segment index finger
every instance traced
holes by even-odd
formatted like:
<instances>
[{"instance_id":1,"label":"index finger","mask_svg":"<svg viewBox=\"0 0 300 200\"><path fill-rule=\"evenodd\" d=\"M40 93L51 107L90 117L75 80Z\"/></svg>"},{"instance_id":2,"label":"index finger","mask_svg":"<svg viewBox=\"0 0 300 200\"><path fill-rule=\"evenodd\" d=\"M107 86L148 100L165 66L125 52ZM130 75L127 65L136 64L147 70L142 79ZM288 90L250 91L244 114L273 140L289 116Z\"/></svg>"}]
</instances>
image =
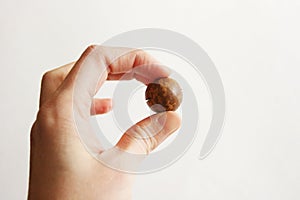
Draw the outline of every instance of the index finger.
<instances>
[{"instance_id":1,"label":"index finger","mask_svg":"<svg viewBox=\"0 0 300 200\"><path fill-rule=\"evenodd\" d=\"M142 82L147 85L149 83L160 77L166 77L170 75L170 70L145 51L139 49L108 47L104 47L104 54L107 55L106 60L108 64L109 71L107 80L126 80L134 78Z\"/></svg>"},{"instance_id":2,"label":"index finger","mask_svg":"<svg viewBox=\"0 0 300 200\"><path fill-rule=\"evenodd\" d=\"M122 79L123 75L126 74L126 79L130 79L134 78L146 84L153 81L158 78L169 76L170 70L162 65L155 59L143 50L120 47L105 47L96 45L92 45L87 48L76 63L66 78L65 82L65 86L73 88L76 79L80 84L81 89L89 92L92 97L101 86L105 80L117 80Z\"/></svg>"}]
</instances>

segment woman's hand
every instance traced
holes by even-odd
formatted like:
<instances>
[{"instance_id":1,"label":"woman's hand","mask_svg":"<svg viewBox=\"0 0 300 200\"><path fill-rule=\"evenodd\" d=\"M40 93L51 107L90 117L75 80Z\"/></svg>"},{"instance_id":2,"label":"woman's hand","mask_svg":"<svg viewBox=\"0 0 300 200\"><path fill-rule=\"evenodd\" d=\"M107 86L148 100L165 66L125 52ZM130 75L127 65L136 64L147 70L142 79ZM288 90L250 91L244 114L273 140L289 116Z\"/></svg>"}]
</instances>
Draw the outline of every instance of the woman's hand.
<instances>
[{"instance_id":1,"label":"woman's hand","mask_svg":"<svg viewBox=\"0 0 300 200\"><path fill-rule=\"evenodd\" d=\"M31 135L31 146L29 192L28 199L32 200L41 199L82 200L91 200L95 199L116 200L131 199L132 175L114 170L105 166L90 155L84 147L77 132L78 128L74 118L74 113L80 113L83 124L88 122L87 118L91 115L109 112L112 108L112 101L108 99L94 99L93 97L97 91L106 80L116 80L121 78L125 73L129 73L134 78L146 84L159 77L165 77L170 74L166 69L159 66L158 62L146 53L140 50L130 50L126 48L116 48L97 46L93 45L87 48L77 62L69 64L45 73L42 80L39 112L32 128ZM150 123L150 116L132 127L124 134L116 145L120 150L138 154L147 154L155 148L180 126L180 120L176 113L172 112L153 115L152 120L157 118L157 123ZM106 151L99 146L95 151L100 155ZM154 126L163 126L157 134L150 131L159 129ZM147 66L137 70L133 70L142 65ZM131 134L140 135L141 140ZM164 120L158 120L164 114ZM76 95L79 91L81 96ZM128 52L121 56L124 52Z\"/></svg>"}]
</instances>

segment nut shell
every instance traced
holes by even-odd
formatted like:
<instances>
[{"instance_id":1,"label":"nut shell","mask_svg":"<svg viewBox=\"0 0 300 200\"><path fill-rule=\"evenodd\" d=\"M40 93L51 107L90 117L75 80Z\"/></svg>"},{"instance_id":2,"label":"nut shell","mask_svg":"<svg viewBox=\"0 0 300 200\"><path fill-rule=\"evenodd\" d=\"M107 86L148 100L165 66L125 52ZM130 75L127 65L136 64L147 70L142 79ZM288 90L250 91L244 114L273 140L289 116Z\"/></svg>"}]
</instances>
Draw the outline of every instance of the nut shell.
<instances>
[{"instance_id":1,"label":"nut shell","mask_svg":"<svg viewBox=\"0 0 300 200\"><path fill-rule=\"evenodd\" d=\"M153 83L148 84L148 86L145 93L145 97L147 101L147 104L153 111L158 112L171 111L175 111L180 105L182 101L183 93L182 95L182 90L178 82L173 79L169 78L158 78L160 79L156 79Z\"/></svg>"}]
</instances>

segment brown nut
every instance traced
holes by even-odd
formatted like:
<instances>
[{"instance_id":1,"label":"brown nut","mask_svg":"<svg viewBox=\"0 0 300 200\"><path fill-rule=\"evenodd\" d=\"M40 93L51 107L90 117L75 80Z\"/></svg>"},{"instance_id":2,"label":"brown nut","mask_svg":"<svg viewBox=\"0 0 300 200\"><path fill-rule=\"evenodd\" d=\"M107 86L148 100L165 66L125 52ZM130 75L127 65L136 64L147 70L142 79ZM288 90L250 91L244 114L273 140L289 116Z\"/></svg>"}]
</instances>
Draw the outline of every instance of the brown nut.
<instances>
[{"instance_id":1,"label":"brown nut","mask_svg":"<svg viewBox=\"0 0 300 200\"><path fill-rule=\"evenodd\" d=\"M154 82L149 84L146 90L145 95L146 100L148 105L153 111L158 112L171 111L175 111L180 105L182 101L183 93L182 95L182 90L178 83L173 79L169 78L159 78L154 81Z\"/></svg>"}]
</instances>

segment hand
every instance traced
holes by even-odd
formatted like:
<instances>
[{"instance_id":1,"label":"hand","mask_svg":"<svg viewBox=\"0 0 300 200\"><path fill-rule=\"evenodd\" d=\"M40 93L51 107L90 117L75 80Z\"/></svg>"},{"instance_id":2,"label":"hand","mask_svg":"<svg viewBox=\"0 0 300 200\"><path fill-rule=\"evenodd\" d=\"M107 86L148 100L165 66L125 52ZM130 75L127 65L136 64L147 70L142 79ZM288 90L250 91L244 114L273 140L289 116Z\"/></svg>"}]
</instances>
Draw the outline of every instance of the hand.
<instances>
[{"instance_id":1,"label":"hand","mask_svg":"<svg viewBox=\"0 0 300 200\"><path fill-rule=\"evenodd\" d=\"M113 61L116 56L129 50L125 48L112 48L93 45L87 48L78 61L61 67L48 72L43 76L41 88L40 105L37 118L32 127L31 134L30 173L28 199L35 200L59 199L68 200L91 200L95 199L116 200L131 199L131 190L133 179L133 175L114 170L103 165L89 154L82 144L77 132L73 112L80 112L84 123L89 123L86 119L92 114L101 114L112 110L112 101L108 99L94 99L95 87L99 88L107 80L118 80L125 72L131 72L132 77L146 84L159 77L164 77L169 75L168 71L158 65L156 60L141 50L133 50ZM180 126L180 120L175 112L165 112L166 120L163 125L163 129L156 133L149 133L149 129L154 131L157 124L150 123L149 117L137 123L124 134L116 145L119 149L133 153L146 154L154 149ZM131 135L131 130L135 130L134 134L145 134L149 137L138 140ZM76 86L82 94L80 98L73 93ZM95 151L100 155L106 151L99 146ZM141 65L148 65L141 71L134 69ZM86 75L87 69L92 69L95 73ZM152 118L157 118L162 114L155 114Z\"/></svg>"}]
</instances>

